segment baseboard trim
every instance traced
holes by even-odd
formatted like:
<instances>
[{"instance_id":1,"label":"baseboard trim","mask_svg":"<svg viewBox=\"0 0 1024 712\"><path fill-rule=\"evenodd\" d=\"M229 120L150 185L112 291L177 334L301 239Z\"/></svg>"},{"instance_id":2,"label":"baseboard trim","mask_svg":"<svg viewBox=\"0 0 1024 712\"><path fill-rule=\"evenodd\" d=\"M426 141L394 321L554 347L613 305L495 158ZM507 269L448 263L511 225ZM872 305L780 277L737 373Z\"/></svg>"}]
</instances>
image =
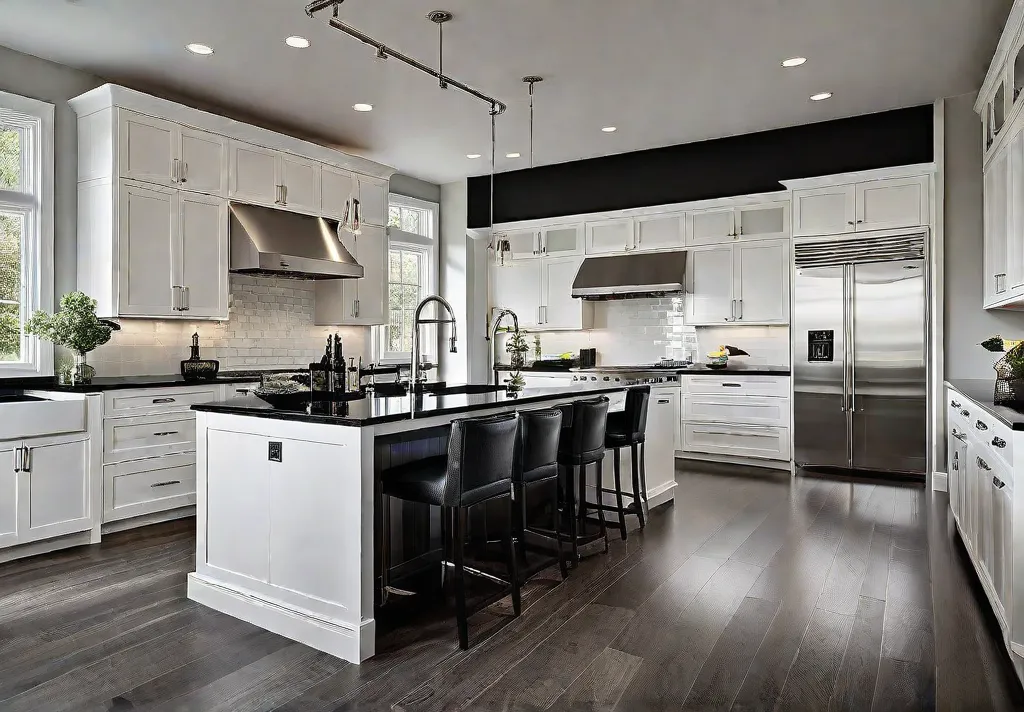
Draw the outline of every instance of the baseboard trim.
<instances>
[{"instance_id":1,"label":"baseboard trim","mask_svg":"<svg viewBox=\"0 0 1024 712\"><path fill-rule=\"evenodd\" d=\"M675 455L676 459L689 460L699 462L711 462L723 464L732 464L792 472L793 468L791 461L778 461L756 458L739 457L677 451Z\"/></svg>"},{"instance_id":2,"label":"baseboard trim","mask_svg":"<svg viewBox=\"0 0 1024 712\"><path fill-rule=\"evenodd\" d=\"M208 607L337 657L358 664L375 653L375 619L367 620L356 626L318 616L308 611L292 607L279 602L258 597L251 593L212 580L193 572L189 574L187 592L188 598Z\"/></svg>"},{"instance_id":3,"label":"baseboard trim","mask_svg":"<svg viewBox=\"0 0 1024 712\"><path fill-rule=\"evenodd\" d=\"M103 523L101 530L104 535L150 525L178 519L196 516L196 507L192 505L171 510L143 515L126 519Z\"/></svg>"},{"instance_id":4,"label":"baseboard trim","mask_svg":"<svg viewBox=\"0 0 1024 712\"><path fill-rule=\"evenodd\" d=\"M931 479L933 491L948 492L948 476L946 472L933 472Z\"/></svg>"},{"instance_id":5,"label":"baseboard trim","mask_svg":"<svg viewBox=\"0 0 1024 712\"><path fill-rule=\"evenodd\" d=\"M49 553L78 546L93 544L91 530L83 532L65 535L54 538L12 546L8 548L0 549L0 564L15 560Z\"/></svg>"},{"instance_id":6,"label":"baseboard trim","mask_svg":"<svg viewBox=\"0 0 1024 712\"><path fill-rule=\"evenodd\" d=\"M674 490L678 484L674 480L664 483L656 487L648 489L647 503L648 509L650 509L674 500Z\"/></svg>"}]
</instances>

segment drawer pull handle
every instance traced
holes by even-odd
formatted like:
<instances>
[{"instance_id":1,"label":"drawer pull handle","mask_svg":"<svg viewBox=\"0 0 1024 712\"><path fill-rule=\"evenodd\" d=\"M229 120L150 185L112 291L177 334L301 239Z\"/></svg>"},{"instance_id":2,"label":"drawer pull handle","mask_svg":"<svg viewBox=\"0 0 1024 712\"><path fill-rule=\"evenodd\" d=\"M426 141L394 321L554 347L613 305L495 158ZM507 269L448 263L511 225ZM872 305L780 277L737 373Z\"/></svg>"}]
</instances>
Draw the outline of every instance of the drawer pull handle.
<instances>
[{"instance_id":1,"label":"drawer pull handle","mask_svg":"<svg viewBox=\"0 0 1024 712\"><path fill-rule=\"evenodd\" d=\"M993 484L997 489L1001 489L1005 487L1005 483L1000 480L996 477L993 477L992 482L993 480Z\"/></svg>"},{"instance_id":2,"label":"drawer pull handle","mask_svg":"<svg viewBox=\"0 0 1024 712\"><path fill-rule=\"evenodd\" d=\"M970 412L965 409L964 409L960 411L962 416L965 417L970 417Z\"/></svg>"},{"instance_id":3,"label":"drawer pull handle","mask_svg":"<svg viewBox=\"0 0 1024 712\"><path fill-rule=\"evenodd\" d=\"M957 409L961 408L961 404L955 400L951 400L950 404L951 404L952 407Z\"/></svg>"},{"instance_id":4,"label":"drawer pull handle","mask_svg":"<svg viewBox=\"0 0 1024 712\"><path fill-rule=\"evenodd\" d=\"M979 420L977 421L976 422L976 429L984 431L984 430L988 430L988 426L983 422Z\"/></svg>"},{"instance_id":5,"label":"drawer pull handle","mask_svg":"<svg viewBox=\"0 0 1024 712\"><path fill-rule=\"evenodd\" d=\"M152 401L153 404L165 404L172 403L176 402L175 398L163 397L165 398L154 398Z\"/></svg>"},{"instance_id":6,"label":"drawer pull handle","mask_svg":"<svg viewBox=\"0 0 1024 712\"><path fill-rule=\"evenodd\" d=\"M151 488L156 488L169 486L181 484L181 480L173 480L169 481L159 482L151 484Z\"/></svg>"},{"instance_id":7,"label":"drawer pull handle","mask_svg":"<svg viewBox=\"0 0 1024 712\"><path fill-rule=\"evenodd\" d=\"M995 436L992 441L992 445L999 448L1005 448L1007 444L1005 440L997 436Z\"/></svg>"},{"instance_id":8,"label":"drawer pull handle","mask_svg":"<svg viewBox=\"0 0 1024 712\"><path fill-rule=\"evenodd\" d=\"M991 468L982 458L978 457L977 459L977 463L980 468L987 471L991 471Z\"/></svg>"},{"instance_id":9,"label":"drawer pull handle","mask_svg":"<svg viewBox=\"0 0 1024 712\"><path fill-rule=\"evenodd\" d=\"M733 388L741 388L743 384L737 383L725 382L727 383L722 383L723 388L724 387Z\"/></svg>"},{"instance_id":10,"label":"drawer pull handle","mask_svg":"<svg viewBox=\"0 0 1024 712\"><path fill-rule=\"evenodd\" d=\"M723 431L701 430L694 430L695 435L696 434L732 436L761 437L773 438L777 436L771 434L754 432L740 432L742 433Z\"/></svg>"},{"instance_id":11,"label":"drawer pull handle","mask_svg":"<svg viewBox=\"0 0 1024 712\"><path fill-rule=\"evenodd\" d=\"M660 399L656 402L659 404L670 404L671 401L668 399Z\"/></svg>"},{"instance_id":12,"label":"drawer pull handle","mask_svg":"<svg viewBox=\"0 0 1024 712\"><path fill-rule=\"evenodd\" d=\"M153 433L155 437L164 437L171 436L179 434L179 431L164 431L160 432Z\"/></svg>"},{"instance_id":13,"label":"drawer pull handle","mask_svg":"<svg viewBox=\"0 0 1024 712\"><path fill-rule=\"evenodd\" d=\"M954 427L952 430L952 436L957 439L961 441L966 441L966 435L960 432Z\"/></svg>"}]
</instances>

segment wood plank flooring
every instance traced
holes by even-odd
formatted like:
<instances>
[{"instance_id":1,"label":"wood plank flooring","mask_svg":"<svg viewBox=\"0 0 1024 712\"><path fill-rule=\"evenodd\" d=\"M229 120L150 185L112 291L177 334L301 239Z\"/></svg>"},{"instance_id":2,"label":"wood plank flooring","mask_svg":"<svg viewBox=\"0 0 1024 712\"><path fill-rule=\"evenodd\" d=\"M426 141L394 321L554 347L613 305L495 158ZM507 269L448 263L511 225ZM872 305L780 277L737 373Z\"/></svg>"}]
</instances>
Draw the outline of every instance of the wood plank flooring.
<instances>
[{"instance_id":1,"label":"wood plank flooring","mask_svg":"<svg viewBox=\"0 0 1024 712\"><path fill-rule=\"evenodd\" d=\"M507 598L471 618L471 650L459 651L451 605L426 599L379 617L379 654L362 666L354 666L193 603L185 597L185 575L193 569L194 521L187 520L109 536L100 544L0 565L0 710L69 710L282 711L389 710L416 712L460 710L558 710L644 712L659 710L1008 710L1024 708L1024 700L982 592L953 528L946 496L915 488L782 475L752 469L690 466L677 474L676 504L653 511L648 527L622 543L614 534L609 554L594 553L562 583L555 568L544 570L524 588L523 615L513 620Z\"/></svg>"}]
</instances>

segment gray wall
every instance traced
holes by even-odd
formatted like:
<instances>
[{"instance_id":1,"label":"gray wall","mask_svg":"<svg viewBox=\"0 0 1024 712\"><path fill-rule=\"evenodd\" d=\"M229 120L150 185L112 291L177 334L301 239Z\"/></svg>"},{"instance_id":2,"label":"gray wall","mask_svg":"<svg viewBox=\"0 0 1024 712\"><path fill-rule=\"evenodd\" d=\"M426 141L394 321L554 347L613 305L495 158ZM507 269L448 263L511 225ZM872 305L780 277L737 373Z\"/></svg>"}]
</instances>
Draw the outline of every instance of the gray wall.
<instances>
[{"instance_id":1,"label":"gray wall","mask_svg":"<svg viewBox=\"0 0 1024 712\"><path fill-rule=\"evenodd\" d=\"M435 203L441 203L441 186L401 174L396 174L391 177L390 186L390 192Z\"/></svg>"},{"instance_id":2,"label":"gray wall","mask_svg":"<svg viewBox=\"0 0 1024 712\"><path fill-rule=\"evenodd\" d=\"M54 255L55 297L59 299L61 295L76 288L77 276L77 117L66 101L98 86L104 82L98 77L2 47L0 47L0 90L55 104L55 236Z\"/></svg>"},{"instance_id":3,"label":"gray wall","mask_svg":"<svg viewBox=\"0 0 1024 712\"><path fill-rule=\"evenodd\" d=\"M992 365L998 356L982 349L978 344L989 336L999 334L1007 338L1024 338L1024 314L997 310L986 311L982 308L983 294L983 183L980 120L973 110L976 92L945 99L945 167L944 242L945 294L944 353L946 378L994 378Z\"/></svg>"}]
</instances>

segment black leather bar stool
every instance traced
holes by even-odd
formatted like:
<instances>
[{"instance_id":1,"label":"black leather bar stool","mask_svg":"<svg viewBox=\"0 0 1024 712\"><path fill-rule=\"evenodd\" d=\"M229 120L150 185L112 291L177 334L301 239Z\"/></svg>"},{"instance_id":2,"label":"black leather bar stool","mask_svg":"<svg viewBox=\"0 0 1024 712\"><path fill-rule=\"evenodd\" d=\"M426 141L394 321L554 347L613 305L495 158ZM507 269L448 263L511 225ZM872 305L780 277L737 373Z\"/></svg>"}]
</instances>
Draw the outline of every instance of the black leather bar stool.
<instances>
[{"instance_id":1,"label":"black leather bar stool","mask_svg":"<svg viewBox=\"0 0 1024 712\"><path fill-rule=\"evenodd\" d=\"M519 419L515 412L475 419L459 419L452 421L447 456L429 458L385 470L382 474L382 492L385 502L390 497L442 507L442 533L447 558L447 532L452 534L451 547L454 553L454 584L460 648L468 650L468 618L465 595L464 539L466 534L462 514L469 507L502 497L509 498L509 523L514 517L512 480L516 457ZM515 535L510 525L506 551L514 615L519 616L521 609ZM388 579L389 561L383 567L384 580ZM385 517L384 526L388 528L389 524Z\"/></svg>"},{"instance_id":2,"label":"black leather bar stool","mask_svg":"<svg viewBox=\"0 0 1024 712\"><path fill-rule=\"evenodd\" d=\"M562 412L557 409L520 411L520 440L519 457L513 478L518 505L516 509L517 518L516 527L521 556L525 562L526 532L538 537L553 541L557 551L557 557L562 578L566 579L568 572L564 552L562 548L561 519L561 499L558 478L558 451L562 422ZM553 537L545 530L527 526L526 520L527 508L527 492L530 487L543 483L553 484L554 493L553 510Z\"/></svg>"},{"instance_id":3,"label":"black leather bar stool","mask_svg":"<svg viewBox=\"0 0 1024 712\"><path fill-rule=\"evenodd\" d=\"M606 447L613 450L613 463L615 483L614 490L603 488L602 492L613 493L616 497L616 506L600 505L607 511L612 511L618 514L621 539L627 540L625 515L637 515L641 530L645 527L644 507L647 499L645 465L645 437L649 402L651 389L647 385L631 387L627 392L624 411L609 414L605 443ZM620 451L625 447L631 447L632 493L623 493L621 481ZM623 503L623 497L630 497L632 501L627 508Z\"/></svg>"},{"instance_id":4,"label":"black leather bar stool","mask_svg":"<svg viewBox=\"0 0 1024 712\"><path fill-rule=\"evenodd\" d=\"M558 464L566 468L565 488L567 508L569 514L573 565L577 566L580 560L578 547L604 537L606 553L608 549L608 541L604 511L601 507L595 507L599 518L599 534L588 536L579 533L587 520L588 503L586 493L588 466L596 463L596 490L600 494L602 483L606 428L608 417L609 399L603 396L595 399L576 401L570 405L559 407L563 414L563 421L558 454ZM575 492L578 485L578 498Z\"/></svg>"}]
</instances>

